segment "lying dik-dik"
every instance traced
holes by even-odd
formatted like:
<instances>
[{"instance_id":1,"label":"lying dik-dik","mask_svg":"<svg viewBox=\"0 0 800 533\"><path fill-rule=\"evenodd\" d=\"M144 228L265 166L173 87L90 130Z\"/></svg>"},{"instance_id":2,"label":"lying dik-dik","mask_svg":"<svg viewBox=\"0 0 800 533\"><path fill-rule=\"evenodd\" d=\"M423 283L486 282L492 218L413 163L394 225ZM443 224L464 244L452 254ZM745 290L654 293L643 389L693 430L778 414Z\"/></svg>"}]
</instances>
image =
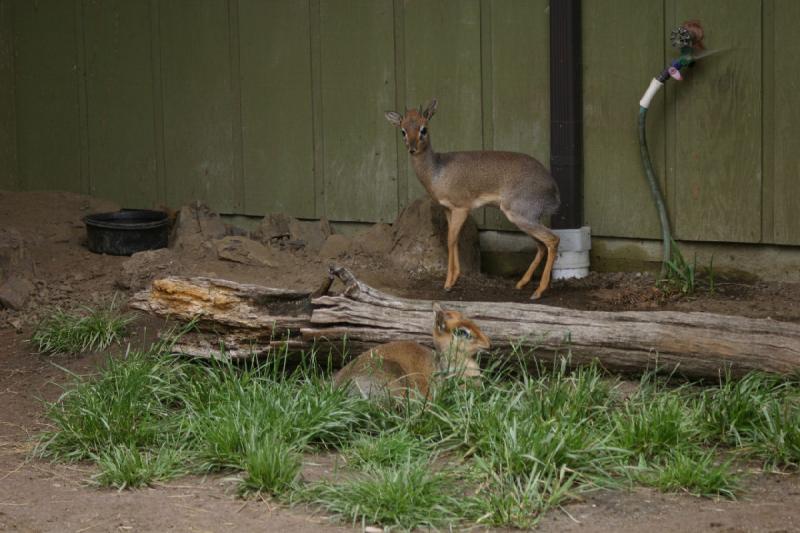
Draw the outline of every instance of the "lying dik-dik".
<instances>
[{"instance_id":1,"label":"lying dik-dik","mask_svg":"<svg viewBox=\"0 0 800 533\"><path fill-rule=\"evenodd\" d=\"M434 99L424 111L414 109L406 111L405 116L389 111L385 115L389 122L400 128L417 177L433 199L447 209L448 233L448 269L444 287L447 291L455 284L460 274L458 239L461 228L471 210L488 204L497 205L510 221L532 237L537 245L537 253L530 266L516 286L519 290L530 281L534 272L546 254L546 261L540 284L531 297L537 300L549 286L552 268L560 238L539 222L541 217L555 213L560 204L558 188L551 175L539 161L525 154L499 151L477 151L436 153L431 145L428 123L436 111L438 102Z\"/></svg>"},{"instance_id":2,"label":"lying dik-dik","mask_svg":"<svg viewBox=\"0 0 800 533\"><path fill-rule=\"evenodd\" d=\"M480 377L480 369L473 357L478 351L490 349L490 342L475 323L456 311L442 309L438 304L434 304L434 321L433 336L435 351L411 341L398 341L385 344L363 353L336 373L334 379L335 386L348 386L351 393L367 397L388 393L395 397L406 397L412 389L426 397L434 380L457 376Z\"/></svg>"}]
</instances>

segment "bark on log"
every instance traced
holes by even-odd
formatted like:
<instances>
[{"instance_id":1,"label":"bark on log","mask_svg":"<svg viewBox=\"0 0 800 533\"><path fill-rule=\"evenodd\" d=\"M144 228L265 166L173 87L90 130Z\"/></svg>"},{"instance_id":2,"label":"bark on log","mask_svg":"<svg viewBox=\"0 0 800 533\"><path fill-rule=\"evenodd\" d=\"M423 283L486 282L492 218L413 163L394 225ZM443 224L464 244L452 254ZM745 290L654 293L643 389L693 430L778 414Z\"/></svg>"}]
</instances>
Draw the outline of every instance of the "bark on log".
<instances>
[{"instance_id":1,"label":"bark on log","mask_svg":"<svg viewBox=\"0 0 800 533\"><path fill-rule=\"evenodd\" d=\"M194 321L196 325L191 332L184 334L174 348L178 352L197 357L214 358L221 357L248 358L288 346L291 349L302 349L307 346L299 336L300 329L309 323L311 313L310 292L269 288L257 285L238 283L226 280L200 277L193 278L169 277L153 281L150 289L135 294L128 303L131 307L166 318L186 323Z\"/></svg>"},{"instance_id":2,"label":"bark on log","mask_svg":"<svg viewBox=\"0 0 800 533\"><path fill-rule=\"evenodd\" d=\"M800 370L800 324L703 313L668 312L607 312L571 310L543 305L496 302L442 302L443 306L458 309L475 320L502 354L518 344L536 346L536 356L550 362L554 351L564 354L570 351L572 364L582 364L597 359L603 367L613 372L636 373L657 367L692 377L716 377L727 368L736 376L752 370L786 374ZM345 269L335 269L331 271L346 284L342 294L313 297L306 293L292 293L293 314L253 295L269 294L272 299L285 304L286 292L207 279L202 280L203 290L190 289L191 280L156 282L150 296L137 296L135 307L144 308L140 302L147 301L149 309L162 314L178 303L187 319L200 309L204 324L233 325L240 346L257 338L251 335L275 321L278 331L297 347L317 345L340 347L345 336L351 353L376 344L397 340L411 340L431 345L432 302L394 297L363 284ZM264 349L271 347L264 340L280 338L262 331L258 339ZM215 297L215 288L224 288L223 296ZM203 297L202 305L193 302L198 293Z\"/></svg>"}]
</instances>

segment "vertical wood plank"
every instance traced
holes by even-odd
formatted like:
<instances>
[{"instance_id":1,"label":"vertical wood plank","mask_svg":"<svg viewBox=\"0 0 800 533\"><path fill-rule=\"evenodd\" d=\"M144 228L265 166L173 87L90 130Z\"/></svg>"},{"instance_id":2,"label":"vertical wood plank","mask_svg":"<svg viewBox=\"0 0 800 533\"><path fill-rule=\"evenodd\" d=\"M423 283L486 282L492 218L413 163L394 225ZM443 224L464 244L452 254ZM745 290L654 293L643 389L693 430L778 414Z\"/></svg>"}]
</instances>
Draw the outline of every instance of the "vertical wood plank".
<instances>
[{"instance_id":1,"label":"vertical wood plank","mask_svg":"<svg viewBox=\"0 0 800 533\"><path fill-rule=\"evenodd\" d=\"M150 74L152 79L151 90L153 106L153 129L155 152L155 161L158 190L158 196L161 204L170 205L167 199L166 168L166 154L164 128L164 111L160 23L160 17L159 0L150 0L150 37L151 41L150 50L151 63Z\"/></svg>"},{"instance_id":2,"label":"vertical wood plank","mask_svg":"<svg viewBox=\"0 0 800 533\"><path fill-rule=\"evenodd\" d=\"M488 3L491 10L491 32L491 43L489 50L491 61L483 63L491 69L488 77L489 89L484 89L484 99L491 98L491 115L485 119L490 125L484 127L485 135L492 135L487 147L496 150L505 150L525 153L534 156L549 168L549 32L548 0L493 0ZM493 229L517 230L496 207L486 208L485 228Z\"/></svg>"},{"instance_id":3,"label":"vertical wood plank","mask_svg":"<svg viewBox=\"0 0 800 533\"><path fill-rule=\"evenodd\" d=\"M151 41L151 7L149 3L138 3L121 0L100 1L91 0L85 3L85 17L87 76L89 169L93 195L113 199L126 207L152 207L164 201L156 169L156 142L153 124L154 116Z\"/></svg>"},{"instance_id":4,"label":"vertical wood plank","mask_svg":"<svg viewBox=\"0 0 800 533\"><path fill-rule=\"evenodd\" d=\"M405 45L405 0L394 0L394 42L395 64L395 101L392 110L402 113L405 109L407 101L406 88L407 75L406 70ZM407 150L399 133L395 131L396 147L396 162L398 185L398 210L404 209L409 204L409 184L416 179L408 164Z\"/></svg>"},{"instance_id":5,"label":"vertical wood plank","mask_svg":"<svg viewBox=\"0 0 800 533\"><path fill-rule=\"evenodd\" d=\"M228 0L229 44L231 92L231 103L232 143L233 177L235 201L239 208L239 212L246 212L246 194L243 171L244 162L243 129L242 88L241 53L240 14L240 0Z\"/></svg>"},{"instance_id":6,"label":"vertical wood plank","mask_svg":"<svg viewBox=\"0 0 800 533\"><path fill-rule=\"evenodd\" d=\"M320 0L308 0L309 18L311 73L311 98L313 145L314 200L314 210L316 218L326 217L324 162L324 134L322 124L322 73L321 60L322 56L321 41Z\"/></svg>"},{"instance_id":7,"label":"vertical wood plank","mask_svg":"<svg viewBox=\"0 0 800 533\"><path fill-rule=\"evenodd\" d=\"M81 174L80 114L78 84L77 43L75 3L61 0L43 0L35 3L25 0L17 0L14 5L16 114L17 126L17 150L19 177L23 188L30 190L42 189L85 192Z\"/></svg>"},{"instance_id":8,"label":"vertical wood plank","mask_svg":"<svg viewBox=\"0 0 800 533\"><path fill-rule=\"evenodd\" d=\"M482 149L483 145L483 126L481 88L481 17L479 0L405 0L406 99L408 107L424 106L435 96L439 101L438 111L431 123L431 139L436 150L441 152ZM408 168L409 181L408 194L411 199L427 194L416 178L413 169Z\"/></svg>"},{"instance_id":9,"label":"vertical wood plank","mask_svg":"<svg viewBox=\"0 0 800 533\"><path fill-rule=\"evenodd\" d=\"M765 235L765 240L779 244L800 245L800 218L796 212L800 203L800 109L797 102L800 91L800 73L797 68L800 55L800 41L797 30L797 22L800 18L800 3L792 0L767 0L772 10L773 34L765 33L765 41L771 46L763 51L765 56L770 55L770 71L764 73L772 78L772 92L765 96L765 107L770 109L770 122L765 122L765 129L770 131L771 146L764 146L769 151L766 156L771 158L770 188L765 188L765 209L772 211L772 233Z\"/></svg>"},{"instance_id":10,"label":"vertical wood plank","mask_svg":"<svg viewBox=\"0 0 800 533\"><path fill-rule=\"evenodd\" d=\"M679 239L739 242L758 242L761 237L761 134L761 3L748 0L707 0L703 2L676 0L676 17L678 23L690 18L700 20L704 25L706 46L715 49L728 49L728 52L706 58L686 73L686 80L674 88L676 111L675 119L676 157L674 217L675 235Z\"/></svg>"},{"instance_id":11,"label":"vertical wood plank","mask_svg":"<svg viewBox=\"0 0 800 533\"><path fill-rule=\"evenodd\" d=\"M16 121L14 83L13 13L11 0L0 0L0 80L6 80L0 86L0 189L15 190L19 188L17 176L16 147Z\"/></svg>"},{"instance_id":12,"label":"vertical wood plank","mask_svg":"<svg viewBox=\"0 0 800 533\"><path fill-rule=\"evenodd\" d=\"M584 169L584 216L594 235L645 238L657 238L660 234L658 217L643 170L639 151L637 121L638 102L651 81L664 67L663 7L661 0L595 0L583 3ZM664 93L657 96L649 110L647 119L649 152L664 191L665 180Z\"/></svg>"},{"instance_id":13,"label":"vertical wood plank","mask_svg":"<svg viewBox=\"0 0 800 533\"><path fill-rule=\"evenodd\" d=\"M242 208L237 192L240 188L235 182L233 129L229 22L227 1L223 0L171 0L160 4L160 33L162 72L165 156L166 198L170 205L179 205L198 199L208 203L213 209L223 212L241 212Z\"/></svg>"},{"instance_id":14,"label":"vertical wood plank","mask_svg":"<svg viewBox=\"0 0 800 533\"><path fill-rule=\"evenodd\" d=\"M76 40L75 44L76 56L76 63L75 67L77 75L78 99L78 115L79 133L81 190L90 194L93 193L89 168L88 98L87 93L87 79L88 73L87 69L86 36L84 0L73 0L75 5L75 26Z\"/></svg>"},{"instance_id":15,"label":"vertical wood plank","mask_svg":"<svg viewBox=\"0 0 800 533\"><path fill-rule=\"evenodd\" d=\"M268 212L287 212L295 217L315 217L314 156L309 21L309 9L307 3L290 0L275 1L267 3L257 0L240 0L242 117L245 190L245 213L253 215L263 215Z\"/></svg>"},{"instance_id":16,"label":"vertical wood plank","mask_svg":"<svg viewBox=\"0 0 800 533\"><path fill-rule=\"evenodd\" d=\"M392 221L397 213L397 189L395 132L384 119L384 112L394 107L395 101L393 15L393 0L355 0L348 3L349 9L343 9L342 3L334 0L324 0L320 3L322 114L326 215L335 220L362 221Z\"/></svg>"}]
</instances>

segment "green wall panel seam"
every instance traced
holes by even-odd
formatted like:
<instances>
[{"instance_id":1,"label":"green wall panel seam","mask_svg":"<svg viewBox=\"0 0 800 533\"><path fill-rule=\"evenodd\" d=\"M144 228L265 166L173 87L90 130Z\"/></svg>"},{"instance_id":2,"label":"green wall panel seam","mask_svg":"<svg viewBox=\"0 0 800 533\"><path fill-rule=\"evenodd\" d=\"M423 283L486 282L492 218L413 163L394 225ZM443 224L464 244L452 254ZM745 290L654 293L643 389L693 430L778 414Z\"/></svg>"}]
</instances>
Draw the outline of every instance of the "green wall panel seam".
<instances>
[{"instance_id":1,"label":"green wall panel seam","mask_svg":"<svg viewBox=\"0 0 800 533\"><path fill-rule=\"evenodd\" d=\"M79 158L80 180L82 192L89 194L93 194L92 179L90 172L90 152L88 122L89 106L87 92L87 75L86 30L84 23L84 0L75 0L75 37L76 65L75 65L78 100L77 104L79 133L79 143L80 151Z\"/></svg>"},{"instance_id":2,"label":"green wall panel seam","mask_svg":"<svg viewBox=\"0 0 800 533\"><path fill-rule=\"evenodd\" d=\"M158 194L161 204L167 205L167 187L165 141L165 129L161 48L160 5L159 0L150 0L150 27L152 88L154 112L153 120L154 134L154 145L156 165L157 181L159 189Z\"/></svg>"},{"instance_id":3,"label":"green wall panel seam","mask_svg":"<svg viewBox=\"0 0 800 533\"><path fill-rule=\"evenodd\" d=\"M406 83L405 32L405 21L403 5L403 0L394 0L394 49L395 71L395 106L394 111L401 113L405 111L406 99ZM406 150L399 133L395 132L395 140L397 183L397 208L399 212L408 205L409 182L410 178L406 158ZM387 121L386 127L393 128Z\"/></svg>"},{"instance_id":4,"label":"green wall panel seam","mask_svg":"<svg viewBox=\"0 0 800 533\"><path fill-rule=\"evenodd\" d=\"M309 61L311 85L311 91L313 146L314 197L315 213L319 219L327 216L325 189L324 144L322 110L322 82L321 53L321 29L320 0L309 0L309 22L310 56Z\"/></svg>"},{"instance_id":5,"label":"green wall panel seam","mask_svg":"<svg viewBox=\"0 0 800 533\"><path fill-rule=\"evenodd\" d=\"M234 152L232 159L235 189L234 211L244 212L246 204L245 199L244 170L244 158L243 133L241 71L239 12L239 0L228 0L229 44L232 109L232 144Z\"/></svg>"},{"instance_id":6,"label":"green wall panel seam","mask_svg":"<svg viewBox=\"0 0 800 533\"><path fill-rule=\"evenodd\" d=\"M13 1L8 0L4 2L7 10L8 38L8 51L10 64L9 73L9 91L10 119L12 123L9 133L11 138L10 155L12 159L11 178L11 187L19 190L23 189L20 172L18 153L18 128L16 98L17 100L16 82L16 54L15 41L16 37L15 26L15 7Z\"/></svg>"},{"instance_id":7,"label":"green wall panel seam","mask_svg":"<svg viewBox=\"0 0 800 533\"><path fill-rule=\"evenodd\" d=\"M773 103L775 94L774 87L774 64L775 42L774 5L771 0L762 1L762 33L761 74L762 78L761 119L762 124L761 133L762 158L761 163L762 174L761 193L762 218L761 237L761 243L774 243L776 240L774 220L775 210L774 200L775 156L774 133L774 106L766 103Z\"/></svg>"}]
</instances>

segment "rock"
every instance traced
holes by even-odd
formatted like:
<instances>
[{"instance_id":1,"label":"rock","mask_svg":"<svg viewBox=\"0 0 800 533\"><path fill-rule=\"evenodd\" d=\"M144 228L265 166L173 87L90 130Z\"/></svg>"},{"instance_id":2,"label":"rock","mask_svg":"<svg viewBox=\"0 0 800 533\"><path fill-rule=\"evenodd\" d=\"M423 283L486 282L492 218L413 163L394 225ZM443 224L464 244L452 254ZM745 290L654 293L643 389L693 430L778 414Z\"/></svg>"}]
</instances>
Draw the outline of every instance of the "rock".
<instances>
[{"instance_id":1,"label":"rock","mask_svg":"<svg viewBox=\"0 0 800 533\"><path fill-rule=\"evenodd\" d=\"M184 250L206 250L211 248L211 240L220 239L226 236L226 227L218 214L214 212L206 205L197 202L194 204L182 207L177 215L172 233L172 246Z\"/></svg>"},{"instance_id":2,"label":"rock","mask_svg":"<svg viewBox=\"0 0 800 533\"><path fill-rule=\"evenodd\" d=\"M8 318L6 322L14 329L16 334L23 333L23 321L18 317L14 317L12 318Z\"/></svg>"},{"instance_id":3,"label":"rock","mask_svg":"<svg viewBox=\"0 0 800 533\"><path fill-rule=\"evenodd\" d=\"M253 266L263 266L274 267L275 263L272 250L258 242L245 237L240 237L230 236L214 241L218 257L221 259L240 263Z\"/></svg>"},{"instance_id":4,"label":"rock","mask_svg":"<svg viewBox=\"0 0 800 533\"><path fill-rule=\"evenodd\" d=\"M8 309L19 310L23 308L29 299L34 288L34 284L26 278L13 273L10 277L0 284L0 306Z\"/></svg>"},{"instance_id":5,"label":"rock","mask_svg":"<svg viewBox=\"0 0 800 533\"><path fill-rule=\"evenodd\" d=\"M0 281L10 276L20 268L26 253L24 242L23 238L18 231L12 229L2 228L0 231Z\"/></svg>"},{"instance_id":6,"label":"rock","mask_svg":"<svg viewBox=\"0 0 800 533\"><path fill-rule=\"evenodd\" d=\"M445 209L432 201L428 196L414 201L402 211L393 225L394 235L390 259L396 266L412 272L424 271L442 273L446 272L448 255L447 244L447 223ZM460 267L462 273L476 272L480 271L480 254L477 225L470 215L465 223L460 233L459 246Z\"/></svg>"},{"instance_id":7,"label":"rock","mask_svg":"<svg viewBox=\"0 0 800 533\"><path fill-rule=\"evenodd\" d=\"M355 252L375 256L384 256L390 253L393 244L394 232L391 225L384 223L375 223L367 230L355 235L353 247Z\"/></svg>"},{"instance_id":8,"label":"rock","mask_svg":"<svg viewBox=\"0 0 800 533\"><path fill-rule=\"evenodd\" d=\"M290 225L294 219L283 213L275 213L264 216L254 235L264 244L274 244L283 239L290 239L291 235L290 230Z\"/></svg>"},{"instance_id":9,"label":"rock","mask_svg":"<svg viewBox=\"0 0 800 533\"><path fill-rule=\"evenodd\" d=\"M230 224L225 223L226 236L249 237L250 233L249 231L236 225Z\"/></svg>"},{"instance_id":10,"label":"rock","mask_svg":"<svg viewBox=\"0 0 800 533\"><path fill-rule=\"evenodd\" d=\"M333 234L327 238L319 253L319 257L324 260L331 260L343 257L351 254L353 243L349 238L343 235Z\"/></svg>"},{"instance_id":11,"label":"rock","mask_svg":"<svg viewBox=\"0 0 800 533\"><path fill-rule=\"evenodd\" d=\"M320 251L328 238L333 234L329 222L324 217L318 221L308 221L294 220L290 227L291 239L305 242L306 250L312 253L316 253Z\"/></svg>"},{"instance_id":12,"label":"rock","mask_svg":"<svg viewBox=\"0 0 800 533\"><path fill-rule=\"evenodd\" d=\"M135 253L123 263L120 272L115 280L115 284L121 288L136 291L146 288L152 280L170 274L178 274L182 266L175 253L171 249L163 248L163 249L143 251Z\"/></svg>"},{"instance_id":13,"label":"rock","mask_svg":"<svg viewBox=\"0 0 800 533\"><path fill-rule=\"evenodd\" d=\"M282 213L273 213L264 217L254 235L260 242L266 245L278 245L292 249L303 248L310 253L318 253L332 233L329 222L324 218L318 221L302 221Z\"/></svg>"}]
</instances>

